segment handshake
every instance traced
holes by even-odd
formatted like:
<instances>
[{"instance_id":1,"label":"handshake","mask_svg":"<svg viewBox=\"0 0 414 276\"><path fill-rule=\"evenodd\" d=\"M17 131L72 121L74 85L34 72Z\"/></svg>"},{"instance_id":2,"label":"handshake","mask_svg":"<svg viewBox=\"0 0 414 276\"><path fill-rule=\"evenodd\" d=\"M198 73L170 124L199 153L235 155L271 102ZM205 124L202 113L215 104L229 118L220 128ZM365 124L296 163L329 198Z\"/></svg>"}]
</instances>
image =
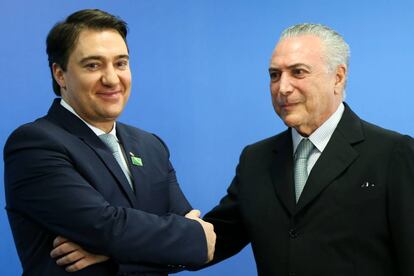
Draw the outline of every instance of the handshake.
<instances>
[{"instance_id":1,"label":"handshake","mask_svg":"<svg viewBox=\"0 0 414 276\"><path fill-rule=\"evenodd\" d=\"M59 236L54 239L53 244L54 249L51 252L51 257L56 259L56 263L60 266L64 266L67 272L75 272L83 269L91 265L107 261L109 258L108 256L93 254L87 251L77 244L63 237ZM207 246L207 263L213 260L216 241L216 235L214 231L214 226L210 223L206 222L200 218L201 214L199 210L192 210L184 216L188 219L196 220L202 227L205 235Z\"/></svg>"}]
</instances>

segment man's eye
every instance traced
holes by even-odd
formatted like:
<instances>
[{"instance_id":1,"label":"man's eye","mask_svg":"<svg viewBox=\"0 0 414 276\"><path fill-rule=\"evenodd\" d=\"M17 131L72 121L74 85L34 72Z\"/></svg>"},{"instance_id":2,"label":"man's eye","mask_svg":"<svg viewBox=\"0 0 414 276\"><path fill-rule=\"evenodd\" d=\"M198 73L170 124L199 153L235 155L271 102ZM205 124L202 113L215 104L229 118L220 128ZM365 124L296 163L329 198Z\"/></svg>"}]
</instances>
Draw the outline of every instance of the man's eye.
<instances>
[{"instance_id":1,"label":"man's eye","mask_svg":"<svg viewBox=\"0 0 414 276\"><path fill-rule=\"evenodd\" d=\"M126 69L129 65L129 64L128 60L121 60L120 62L119 60L116 64L117 67L121 69Z\"/></svg>"},{"instance_id":2,"label":"man's eye","mask_svg":"<svg viewBox=\"0 0 414 276\"><path fill-rule=\"evenodd\" d=\"M89 63L85 65L85 69L86 68L90 70L97 70L95 69L99 68L99 64L97 63Z\"/></svg>"},{"instance_id":3,"label":"man's eye","mask_svg":"<svg viewBox=\"0 0 414 276\"><path fill-rule=\"evenodd\" d=\"M305 75L306 71L303 69L299 69L300 68L296 69L293 69L292 72L293 75L296 76L300 77Z\"/></svg>"},{"instance_id":4,"label":"man's eye","mask_svg":"<svg viewBox=\"0 0 414 276\"><path fill-rule=\"evenodd\" d=\"M270 71L270 78L272 82L278 81L280 78L280 72L276 71Z\"/></svg>"}]
</instances>

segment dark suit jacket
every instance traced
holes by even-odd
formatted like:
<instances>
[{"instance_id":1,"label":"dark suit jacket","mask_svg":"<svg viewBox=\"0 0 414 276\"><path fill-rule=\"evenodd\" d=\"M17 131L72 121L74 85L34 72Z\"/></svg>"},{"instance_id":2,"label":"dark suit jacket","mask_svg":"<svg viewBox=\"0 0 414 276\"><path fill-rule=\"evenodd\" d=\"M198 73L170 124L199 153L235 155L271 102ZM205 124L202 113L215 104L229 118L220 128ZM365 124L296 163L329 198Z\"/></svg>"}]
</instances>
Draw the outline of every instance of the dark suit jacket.
<instances>
[{"instance_id":1,"label":"dark suit jacket","mask_svg":"<svg viewBox=\"0 0 414 276\"><path fill-rule=\"evenodd\" d=\"M217 262L236 253L251 241L259 275L268 276L379 276L414 275L414 143L412 138L380 128L361 120L346 106L345 111L327 146L311 171L302 194L296 205L294 193L292 138L289 130L267 139L246 147L241 155L235 178L218 206L204 217L214 224L217 237L215 257Z\"/></svg>"},{"instance_id":2,"label":"dark suit jacket","mask_svg":"<svg viewBox=\"0 0 414 276\"><path fill-rule=\"evenodd\" d=\"M182 266L203 264L208 259L204 233L199 223L181 217L192 208L178 186L174 170L169 161L169 153L167 148L159 138L139 129L117 122L117 134L124 148L132 175L135 191L131 189L124 174L108 148L100 140L80 119L62 107L57 98L46 116L19 128L10 135L4 150L6 207L15 242L25 275L112 275L131 272L136 273L130 275L166 275L166 271L173 270ZM65 272L49 255L52 248L52 241L59 234L80 244L88 250L110 256L111 261L95 265L74 274ZM130 158L132 154L142 159L143 166L133 165Z\"/></svg>"}]
</instances>

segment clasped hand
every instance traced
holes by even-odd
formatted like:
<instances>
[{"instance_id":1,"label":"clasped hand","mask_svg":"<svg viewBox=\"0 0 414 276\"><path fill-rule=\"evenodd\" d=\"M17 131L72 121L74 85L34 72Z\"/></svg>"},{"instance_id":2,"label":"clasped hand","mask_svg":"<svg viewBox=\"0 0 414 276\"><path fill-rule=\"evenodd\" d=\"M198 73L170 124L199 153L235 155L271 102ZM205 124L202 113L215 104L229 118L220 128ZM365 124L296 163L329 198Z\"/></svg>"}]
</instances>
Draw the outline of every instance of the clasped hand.
<instances>
[{"instance_id":1,"label":"clasped hand","mask_svg":"<svg viewBox=\"0 0 414 276\"><path fill-rule=\"evenodd\" d=\"M110 257L102 255L94 254L87 251L77 244L63 237L59 236L54 239L53 244L54 249L51 251L50 256L56 259L56 263L60 266L63 266L67 272L75 272L95 264L107 261ZM213 260L216 240L216 236L213 225L200 219L200 210L193 210L185 215L186 218L194 220L200 223L204 231L207 243L208 257L207 262Z\"/></svg>"}]
</instances>

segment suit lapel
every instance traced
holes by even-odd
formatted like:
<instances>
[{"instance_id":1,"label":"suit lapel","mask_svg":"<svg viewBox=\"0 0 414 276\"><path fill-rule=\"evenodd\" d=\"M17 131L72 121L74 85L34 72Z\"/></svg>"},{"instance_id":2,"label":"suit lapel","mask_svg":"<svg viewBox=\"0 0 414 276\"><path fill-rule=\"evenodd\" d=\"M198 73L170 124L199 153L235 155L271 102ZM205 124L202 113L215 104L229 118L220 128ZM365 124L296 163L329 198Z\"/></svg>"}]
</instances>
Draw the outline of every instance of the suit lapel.
<instances>
[{"instance_id":1,"label":"suit lapel","mask_svg":"<svg viewBox=\"0 0 414 276\"><path fill-rule=\"evenodd\" d=\"M84 122L60 105L60 99L55 99L48 113L48 119L56 123L69 132L76 136L89 146L97 155L102 161L115 178L132 206L135 207L135 197L126 177L118 163L110 151L107 147Z\"/></svg>"},{"instance_id":2,"label":"suit lapel","mask_svg":"<svg viewBox=\"0 0 414 276\"><path fill-rule=\"evenodd\" d=\"M137 199L142 196L148 194L147 189L148 191L147 183L149 183L148 178L146 171L144 153L143 151L144 147L141 143L138 137L132 137L127 133L123 124L117 122L117 134L124 148L128 165L132 176L135 193ZM135 157L142 158L142 166L133 164L132 159L133 155ZM137 200L137 205L138 207L141 200Z\"/></svg>"},{"instance_id":3,"label":"suit lapel","mask_svg":"<svg viewBox=\"0 0 414 276\"><path fill-rule=\"evenodd\" d=\"M295 201L294 189L293 168L293 148L290 130L287 130L277 137L275 144L272 154L273 154L269 169L276 192L277 196L287 211L292 215L295 209L296 202Z\"/></svg>"},{"instance_id":4,"label":"suit lapel","mask_svg":"<svg viewBox=\"0 0 414 276\"><path fill-rule=\"evenodd\" d=\"M136 208L134 191L132 190L130 185L127 179L120 166L108 148L104 145L102 141L101 142L97 136L98 141L94 141L94 139L86 139L82 137L80 138L93 149L99 157L105 164L108 169L113 175L117 179L118 183L126 196L130 202L132 207Z\"/></svg>"},{"instance_id":5,"label":"suit lapel","mask_svg":"<svg viewBox=\"0 0 414 276\"><path fill-rule=\"evenodd\" d=\"M335 135L336 137L332 136L331 140L323 152L314 166L309 176L303 191L299 199L297 206L297 212L299 211L313 200L339 175L351 164L358 154L341 135Z\"/></svg>"},{"instance_id":6,"label":"suit lapel","mask_svg":"<svg viewBox=\"0 0 414 276\"><path fill-rule=\"evenodd\" d=\"M345 110L340 122L339 123L325 149L314 166L309 176L296 208L297 213L310 203L328 186L349 166L350 166L357 157L359 153L353 148L353 144L364 139L360 123L360 119L352 112L345 103Z\"/></svg>"}]
</instances>

